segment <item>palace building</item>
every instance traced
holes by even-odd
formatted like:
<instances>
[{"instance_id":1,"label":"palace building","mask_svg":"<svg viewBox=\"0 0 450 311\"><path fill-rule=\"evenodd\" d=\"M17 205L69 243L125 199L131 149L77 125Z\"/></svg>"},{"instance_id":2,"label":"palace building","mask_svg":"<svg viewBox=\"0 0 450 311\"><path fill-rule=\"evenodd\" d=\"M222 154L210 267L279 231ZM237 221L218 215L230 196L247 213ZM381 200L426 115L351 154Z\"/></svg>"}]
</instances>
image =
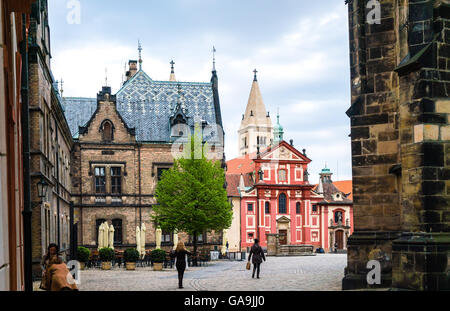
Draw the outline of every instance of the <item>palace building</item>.
<instances>
[{"instance_id":1,"label":"palace building","mask_svg":"<svg viewBox=\"0 0 450 311\"><path fill-rule=\"evenodd\" d=\"M186 141L188 134L193 132L195 126L200 125L209 147L209 155L218 160L223 160L223 133L219 99L217 71L213 68L211 81L206 83L176 81L173 61L169 81L155 81L142 70L142 60L140 56L139 61L130 60L127 80L114 96L110 87L103 87L96 98L64 98L65 111L75 142L74 151L72 155L72 189L75 208L75 221L78 227L78 244L93 248L97 248L97 234L99 225L106 221L114 226L114 246L120 249L136 245L136 227L145 223L147 247L151 248L156 245L156 227L150 217L152 208L156 203L155 189L163 171L173 166L174 154L179 148L178 142ZM212 248L221 244L221 234L205 233L198 236L199 247ZM162 246L171 247L174 237L172 232L162 232ZM192 242L186 234L179 233L180 239L188 243Z\"/></svg>"},{"instance_id":2,"label":"palace building","mask_svg":"<svg viewBox=\"0 0 450 311\"><path fill-rule=\"evenodd\" d=\"M278 114L276 124L273 128L273 134L265 137L274 137L267 147L256 145L256 152L249 153L227 162L227 186L228 194L233 203L234 216L233 223L228 232L230 245L233 251L248 249L253 243L255 238L259 239L263 248L268 247L268 236L273 235L278 235L279 245L299 245L312 246L311 249L322 248L326 251L347 250L347 238L353 231L353 203L350 199L351 191L346 193L337 188L332 179L332 172L326 168L320 173L320 181L318 185L314 185L309 182L308 166L312 161L306 154L306 150L299 151L294 147L292 139L290 144L283 140L284 130L280 123L280 119ZM260 112L266 112L255 77L247 110L251 116L252 107L257 107ZM253 117L257 129L259 125L254 112ZM351 181L345 183L346 189L351 188ZM264 126L272 122L260 119Z\"/></svg>"}]
</instances>

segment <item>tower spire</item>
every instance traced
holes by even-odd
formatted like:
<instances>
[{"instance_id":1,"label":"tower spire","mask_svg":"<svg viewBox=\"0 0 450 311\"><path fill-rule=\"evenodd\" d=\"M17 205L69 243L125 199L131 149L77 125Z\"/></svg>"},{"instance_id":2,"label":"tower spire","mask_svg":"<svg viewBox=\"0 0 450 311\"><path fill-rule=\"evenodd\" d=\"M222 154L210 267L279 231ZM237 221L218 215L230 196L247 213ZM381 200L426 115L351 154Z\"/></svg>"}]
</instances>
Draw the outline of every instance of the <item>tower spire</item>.
<instances>
[{"instance_id":1,"label":"tower spire","mask_svg":"<svg viewBox=\"0 0 450 311\"><path fill-rule=\"evenodd\" d=\"M139 69L142 70L142 49L143 51L140 40L138 40L138 44L139 58Z\"/></svg>"}]
</instances>

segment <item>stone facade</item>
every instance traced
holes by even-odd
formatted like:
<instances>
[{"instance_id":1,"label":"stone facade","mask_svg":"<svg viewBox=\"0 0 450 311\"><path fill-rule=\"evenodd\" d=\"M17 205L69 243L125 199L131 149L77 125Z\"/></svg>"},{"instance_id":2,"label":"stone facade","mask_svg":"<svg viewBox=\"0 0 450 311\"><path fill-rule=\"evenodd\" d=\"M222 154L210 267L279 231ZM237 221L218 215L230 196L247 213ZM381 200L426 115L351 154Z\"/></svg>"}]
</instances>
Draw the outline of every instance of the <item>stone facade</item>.
<instances>
[{"instance_id":1,"label":"stone facade","mask_svg":"<svg viewBox=\"0 0 450 311\"><path fill-rule=\"evenodd\" d=\"M29 57L29 79L30 131L31 177L31 200L33 208L32 221L33 267L35 276L41 276L39 264L42 257L46 252L49 244L54 243L59 245L63 257L69 252L70 232L69 206L71 197L70 162L73 139L63 112L57 84L54 79L50 68L50 33L48 23L48 10L47 1L38 1L33 4L30 24ZM36 184L43 179L48 185L46 197L42 201L38 196Z\"/></svg>"},{"instance_id":2,"label":"stone facade","mask_svg":"<svg viewBox=\"0 0 450 311\"><path fill-rule=\"evenodd\" d=\"M449 227L449 149L448 145L449 97L448 88L450 84L449 68L450 56L450 5L449 1L380 0L381 24L369 24L368 19L373 8L366 8L366 1L348 1L350 32L350 44L352 104L347 113L351 120L351 126L355 232L349 239L348 265L343 283L344 289L368 287L366 276L369 270L366 266L369 260L378 259L382 266L381 284L376 286L418 290L450 289L448 260L448 253L450 244Z\"/></svg>"},{"instance_id":3,"label":"stone facade","mask_svg":"<svg viewBox=\"0 0 450 311\"><path fill-rule=\"evenodd\" d=\"M136 227L145 224L146 228L146 246L150 249L156 247L156 228L154 223L151 219L152 208L157 202L154 196L155 190L161 170L170 168L173 164L172 143L149 143L137 141L135 129L130 129L118 111L116 105L116 96L112 95L110 87L104 87L97 97L97 109L85 126L81 127L79 137L76 141L72 155L72 188L76 219L78 230L78 243L92 249L97 249L98 220L106 221L114 226L116 231L115 242L115 249L123 249L136 246ZM208 234L199 245L201 248L215 249L221 245L221 235L213 232ZM173 233L163 233L162 247L167 250L173 246ZM120 189L114 192L112 170L119 168ZM104 170L104 189L96 187L96 181L99 170ZM184 233L179 233L179 240L191 245L190 237ZM109 122L112 135L105 140L105 122Z\"/></svg>"}]
</instances>

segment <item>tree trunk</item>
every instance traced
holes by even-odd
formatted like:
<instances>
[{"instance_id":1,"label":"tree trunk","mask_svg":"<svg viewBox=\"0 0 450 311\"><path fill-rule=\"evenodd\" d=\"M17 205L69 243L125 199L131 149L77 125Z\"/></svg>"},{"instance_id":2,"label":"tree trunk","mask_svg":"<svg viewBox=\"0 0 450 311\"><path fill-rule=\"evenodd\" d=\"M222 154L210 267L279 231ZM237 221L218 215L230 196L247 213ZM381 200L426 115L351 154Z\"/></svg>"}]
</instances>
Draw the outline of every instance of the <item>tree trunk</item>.
<instances>
[{"instance_id":1,"label":"tree trunk","mask_svg":"<svg viewBox=\"0 0 450 311\"><path fill-rule=\"evenodd\" d=\"M194 247L193 252L193 266L197 267L197 232L195 231L193 235L193 249Z\"/></svg>"}]
</instances>

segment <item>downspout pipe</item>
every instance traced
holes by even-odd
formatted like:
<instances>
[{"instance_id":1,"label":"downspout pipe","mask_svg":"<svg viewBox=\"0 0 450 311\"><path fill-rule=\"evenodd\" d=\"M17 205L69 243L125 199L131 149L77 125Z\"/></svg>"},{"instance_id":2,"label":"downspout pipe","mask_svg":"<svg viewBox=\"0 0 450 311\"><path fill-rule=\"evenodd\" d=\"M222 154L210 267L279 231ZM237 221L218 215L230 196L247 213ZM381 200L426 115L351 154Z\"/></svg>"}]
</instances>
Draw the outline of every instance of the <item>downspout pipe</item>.
<instances>
[{"instance_id":1,"label":"downspout pipe","mask_svg":"<svg viewBox=\"0 0 450 311\"><path fill-rule=\"evenodd\" d=\"M24 243L24 281L25 291L33 291L32 268L32 216L31 193L30 159L30 139L29 106L28 56L27 46L26 15L22 13L22 35L23 39L21 43L22 66L21 79L21 101L22 107L21 111L22 125L23 161L23 168L24 206L22 214L23 216Z\"/></svg>"}]
</instances>

